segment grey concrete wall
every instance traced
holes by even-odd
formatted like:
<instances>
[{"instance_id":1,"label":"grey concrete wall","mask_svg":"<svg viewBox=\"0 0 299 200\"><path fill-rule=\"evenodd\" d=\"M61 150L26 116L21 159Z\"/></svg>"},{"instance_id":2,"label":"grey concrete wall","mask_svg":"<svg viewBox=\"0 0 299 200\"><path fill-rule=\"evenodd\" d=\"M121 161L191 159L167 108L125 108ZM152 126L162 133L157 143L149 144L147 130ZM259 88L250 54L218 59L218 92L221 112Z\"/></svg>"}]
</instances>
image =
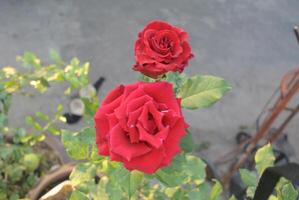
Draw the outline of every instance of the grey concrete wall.
<instances>
[{"instance_id":1,"label":"grey concrete wall","mask_svg":"<svg viewBox=\"0 0 299 200\"><path fill-rule=\"evenodd\" d=\"M233 85L233 90L211 109L204 109L193 112L185 111L186 116L192 126L201 129L198 143L203 140L211 140L216 152L221 152L223 148L231 148L232 140L240 125L251 126L267 100L278 85L283 74L289 70L299 66L299 47L292 32L292 28L295 24L299 24L299 2L295 0L167 0L158 1L140 0L46 0L0 0L0 66L15 65L15 56L21 54L26 50L33 51L46 60L50 48L57 49L66 60L76 55L82 60L91 62L91 80L95 80L99 76L105 76L107 80L100 94L100 99L111 89L121 82L126 83L133 82L137 76L131 69L133 62L133 45L139 31L145 23L153 19L162 19L184 28L190 35L190 39L195 57L191 62L186 72L190 74L202 73L220 76L228 80ZM34 105L31 100L21 97L15 99L11 117L14 124L19 125L23 123L22 117L33 113L37 110L50 111L59 101L68 102L61 97L61 90L53 88L45 96L36 98ZM299 142L299 121L297 116L286 130L291 134L293 146Z\"/></svg>"}]
</instances>

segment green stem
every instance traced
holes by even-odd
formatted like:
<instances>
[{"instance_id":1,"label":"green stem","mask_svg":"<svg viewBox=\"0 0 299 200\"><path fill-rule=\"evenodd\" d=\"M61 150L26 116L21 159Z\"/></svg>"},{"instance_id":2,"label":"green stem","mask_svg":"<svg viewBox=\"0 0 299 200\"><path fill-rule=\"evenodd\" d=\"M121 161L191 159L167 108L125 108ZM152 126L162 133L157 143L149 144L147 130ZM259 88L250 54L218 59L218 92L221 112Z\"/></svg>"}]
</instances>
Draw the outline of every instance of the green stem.
<instances>
[{"instance_id":1,"label":"green stem","mask_svg":"<svg viewBox=\"0 0 299 200\"><path fill-rule=\"evenodd\" d=\"M131 200L131 172L129 172L129 179L128 188L129 200Z\"/></svg>"}]
</instances>

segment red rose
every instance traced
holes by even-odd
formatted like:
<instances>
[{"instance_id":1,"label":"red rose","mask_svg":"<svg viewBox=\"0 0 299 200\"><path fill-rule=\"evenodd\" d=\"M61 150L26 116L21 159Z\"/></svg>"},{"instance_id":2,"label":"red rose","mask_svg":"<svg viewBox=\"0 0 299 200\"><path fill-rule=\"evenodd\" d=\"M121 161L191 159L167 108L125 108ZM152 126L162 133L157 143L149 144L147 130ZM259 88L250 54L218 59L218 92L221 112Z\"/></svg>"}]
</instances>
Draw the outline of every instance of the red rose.
<instances>
[{"instance_id":1,"label":"red rose","mask_svg":"<svg viewBox=\"0 0 299 200\"><path fill-rule=\"evenodd\" d=\"M165 22L161 21L153 21L146 25L143 31L139 33L139 37L135 44L135 57L136 63L133 69L153 78L155 78L158 76L170 71L175 71L182 72L188 63L188 60L193 57L190 46L188 42L188 34L183 30L181 28L175 27Z\"/></svg>"},{"instance_id":2,"label":"red rose","mask_svg":"<svg viewBox=\"0 0 299 200\"><path fill-rule=\"evenodd\" d=\"M111 160L123 162L125 167L129 170L137 169L146 173L153 173L158 169L170 164L174 156L180 152L180 140L185 134L185 130L187 127L181 112L180 101L176 98L171 84L164 82L147 83L143 82L139 82L125 86L120 85L109 93L103 101L95 116L96 137L96 141L100 155L109 155Z\"/></svg>"}]
</instances>

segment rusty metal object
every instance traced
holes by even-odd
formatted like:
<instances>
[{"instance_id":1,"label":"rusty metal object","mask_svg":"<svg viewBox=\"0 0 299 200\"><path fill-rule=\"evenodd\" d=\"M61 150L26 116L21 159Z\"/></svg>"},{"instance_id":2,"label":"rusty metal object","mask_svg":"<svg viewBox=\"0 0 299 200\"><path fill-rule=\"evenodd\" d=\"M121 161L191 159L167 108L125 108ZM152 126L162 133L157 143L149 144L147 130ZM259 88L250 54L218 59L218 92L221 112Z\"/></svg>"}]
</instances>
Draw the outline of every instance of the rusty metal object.
<instances>
[{"instance_id":1,"label":"rusty metal object","mask_svg":"<svg viewBox=\"0 0 299 200\"><path fill-rule=\"evenodd\" d=\"M245 163L252 152L257 146L258 142L264 139L268 142L272 143L281 137L285 128L288 124L299 111L299 101L294 108L290 108L288 104L297 92L299 92L299 68L293 70L288 72L282 79L280 86L274 93L266 104L262 111L257 120L257 129L255 135L251 138L242 142L238 146L228 153L220 158L217 162L221 164L224 159L232 154L237 155L242 152L237 160L230 168L228 172L224 175L223 180L224 183L228 183L231 178L236 171ZM269 133L271 128L273 124L284 110L289 112L289 114L286 118L275 131L274 133ZM294 32L299 45L299 30L298 26L294 26ZM268 108L271 103L274 98L274 103L269 110ZM263 120L260 119L264 116Z\"/></svg>"},{"instance_id":2,"label":"rusty metal object","mask_svg":"<svg viewBox=\"0 0 299 200\"><path fill-rule=\"evenodd\" d=\"M273 105L268 110L264 109L259 117L257 121L257 131L252 138L241 143L232 151L228 154L233 154L238 155L238 153L242 152L236 162L230 167L229 172L224 175L223 179L224 183L228 183L233 174L245 163L260 140L264 139L268 142L273 142L279 138L282 134L284 129L294 116L298 113L299 109L299 103L294 108L290 108L288 104L295 95L299 90L299 68L289 72L283 77L279 88L271 98L271 100L275 100ZM269 131L272 127L274 123L283 111L289 112L289 114L286 118L280 125L276 131L269 136ZM268 107L272 101L269 101L266 107ZM225 158L223 156L222 160Z\"/></svg>"}]
</instances>

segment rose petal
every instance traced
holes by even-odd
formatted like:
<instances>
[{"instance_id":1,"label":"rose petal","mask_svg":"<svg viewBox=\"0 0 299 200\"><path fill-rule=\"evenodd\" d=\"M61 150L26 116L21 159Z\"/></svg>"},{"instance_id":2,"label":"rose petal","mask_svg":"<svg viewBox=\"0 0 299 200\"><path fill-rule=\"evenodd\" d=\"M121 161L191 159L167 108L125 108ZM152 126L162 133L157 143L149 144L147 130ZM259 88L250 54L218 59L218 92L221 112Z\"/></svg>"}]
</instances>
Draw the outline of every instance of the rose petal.
<instances>
[{"instance_id":1,"label":"rose petal","mask_svg":"<svg viewBox=\"0 0 299 200\"><path fill-rule=\"evenodd\" d=\"M147 142L154 147L157 148L162 147L160 146L164 143L163 142L167 136L169 131L169 127L164 128L164 129L157 133L158 134L153 135L149 133L139 124L137 124L137 126L139 133L139 139L143 141Z\"/></svg>"},{"instance_id":2,"label":"rose petal","mask_svg":"<svg viewBox=\"0 0 299 200\"><path fill-rule=\"evenodd\" d=\"M186 135L186 131L185 128L186 124L183 119L178 120L174 127L171 128L168 134L168 136L165 140L163 145L165 149L166 156L164 160L163 161L163 166L166 166L170 164L172 160L172 158L176 155L181 152L180 143L181 139Z\"/></svg>"},{"instance_id":3,"label":"rose petal","mask_svg":"<svg viewBox=\"0 0 299 200\"><path fill-rule=\"evenodd\" d=\"M176 58L176 59L172 62L177 63L179 73L180 72L182 72L187 65L188 64L188 60L193 57L193 54L191 53L191 49L190 45L186 42L183 42L182 45L183 51L181 55Z\"/></svg>"},{"instance_id":4,"label":"rose petal","mask_svg":"<svg viewBox=\"0 0 299 200\"><path fill-rule=\"evenodd\" d=\"M173 112L173 110L166 110L165 112L164 110L164 115L162 119L162 122L164 126L168 125L168 126L172 127L176 124L177 120L179 120L181 117L181 115L176 114L178 113Z\"/></svg>"},{"instance_id":5,"label":"rose petal","mask_svg":"<svg viewBox=\"0 0 299 200\"><path fill-rule=\"evenodd\" d=\"M125 161L124 164L125 167L129 170L138 170L146 173L151 174L155 173L160 167L165 155L163 146L162 148L158 149L152 149L149 153L145 154L142 156L137 157L133 159L129 162Z\"/></svg>"},{"instance_id":6,"label":"rose petal","mask_svg":"<svg viewBox=\"0 0 299 200\"><path fill-rule=\"evenodd\" d=\"M145 30L149 29L158 30L171 29L172 27L173 26L168 23L160 20L156 20L154 21L153 21L147 24L144 29Z\"/></svg>"},{"instance_id":7,"label":"rose petal","mask_svg":"<svg viewBox=\"0 0 299 200\"><path fill-rule=\"evenodd\" d=\"M148 64L144 64L136 63L133 68L133 70L138 71L139 71L145 75L153 78L157 78L160 75L166 72L164 71L166 70L159 68L157 68L155 63Z\"/></svg>"},{"instance_id":8,"label":"rose petal","mask_svg":"<svg viewBox=\"0 0 299 200\"><path fill-rule=\"evenodd\" d=\"M118 125L118 120L115 115L114 113L112 114L106 114L106 118L108 122L110 129L113 128L117 123Z\"/></svg>"},{"instance_id":9,"label":"rose petal","mask_svg":"<svg viewBox=\"0 0 299 200\"><path fill-rule=\"evenodd\" d=\"M164 125L162 123L162 119L164 115L164 113L157 110L157 109L153 103L152 102L148 102L147 104L147 108L148 107L150 112L152 115L156 125L159 130L163 129L164 127Z\"/></svg>"},{"instance_id":10,"label":"rose petal","mask_svg":"<svg viewBox=\"0 0 299 200\"><path fill-rule=\"evenodd\" d=\"M117 99L123 94L124 90L124 86L122 85L120 85L110 92L109 93L104 99L102 103L102 105L110 104L111 103Z\"/></svg>"},{"instance_id":11,"label":"rose petal","mask_svg":"<svg viewBox=\"0 0 299 200\"><path fill-rule=\"evenodd\" d=\"M133 127L135 126L140 115L142 111L142 108L140 108L134 111L129 113L128 116L127 126L129 127Z\"/></svg>"},{"instance_id":12,"label":"rose petal","mask_svg":"<svg viewBox=\"0 0 299 200\"><path fill-rule=\"evenodd\" d=\"M172 84L171 84L167 82L161 82L156 82L152 84L143 84L143 90L150 96L158 103L163 103L167 105L169 109L171 109L177 113L180 113L180 108L177 101L174 93ZM158 92L162 90L163 88L163 92Z\"/></svg>"},{"instance_id":13,"label":"rose petal","mask_svg":"<svg viewBox=\"0 0 299 200\"><path fill-rule=\"evenodd\" d=\"M146 95L142 96L131 101L127 104L127 108L126 112L131 112L136 110L141 107L147 102L152 101L152 97L148 96L149 95Z\"/></svg>"},{"instance_id":14,"label":"rose petal","mask_svg":"<svg viewBox=\"0 0 299 200\"><path fill-rule=\"evenodd\" d=\"M137 127L129 127L128 131L129 131L130 142L133 143L138 143L139 141L139 133L136 128Z\"/></svg>"},{"instance_id":15,"label":"rose petal","mask_svg":"<svg viewBox=\"0 0 299 200\"><path fill-rule=\"evenodd\" d=\"M110 131L110 147L112 152L119 155L123 157L128 161L130 161L134 158L143 155L147 153L151 150L146 144L142 143L132 144L129 139L126 135L126 131L125 133L118 124Z\"/></svg>"},{"instance_id":16,"label":"rose petal","mask_svg":"<svg viewBox=\"0 0 299 200\"><path fill-rule=\"evenodd\" d=\"M101 155L108 156L109 154L109 147L106 141L104 142L100 142L96 145L98 145L98 154Z\"/></svg>"}]
</instances>

